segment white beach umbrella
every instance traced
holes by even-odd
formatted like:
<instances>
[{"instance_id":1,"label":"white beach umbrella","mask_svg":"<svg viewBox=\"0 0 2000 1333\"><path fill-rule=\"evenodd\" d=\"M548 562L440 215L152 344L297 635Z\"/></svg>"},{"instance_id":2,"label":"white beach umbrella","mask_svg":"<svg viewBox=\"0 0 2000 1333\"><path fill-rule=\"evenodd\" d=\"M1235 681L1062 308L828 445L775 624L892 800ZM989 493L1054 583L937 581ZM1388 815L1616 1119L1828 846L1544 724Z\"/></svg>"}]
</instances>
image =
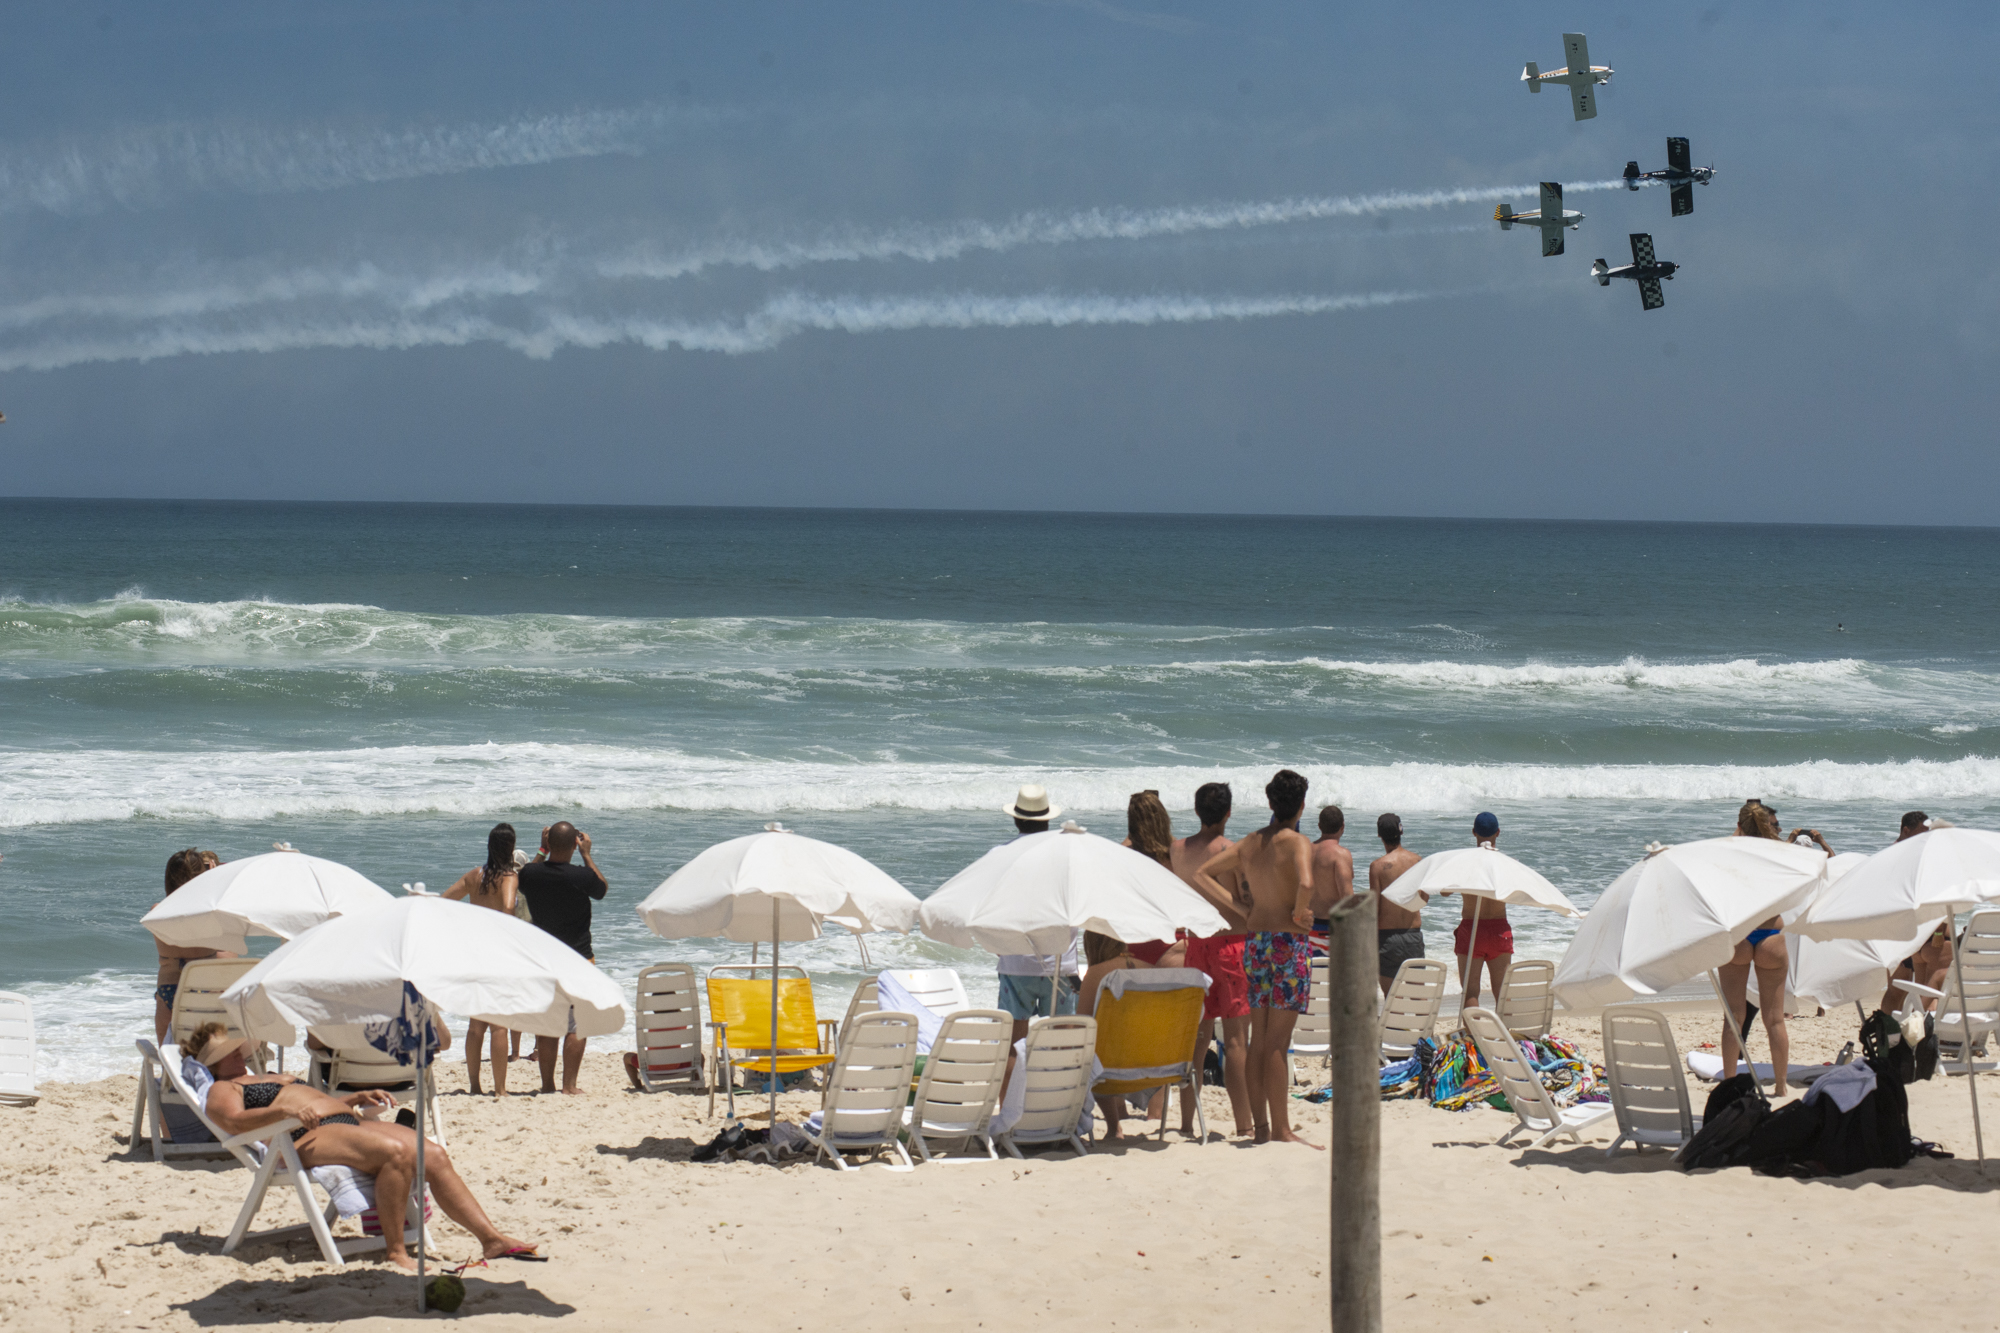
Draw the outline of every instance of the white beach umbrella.
<instances>
[{"instance_id":1,"label":"white beach umbrella","mask_svg":"<svg viewBox=\"0 0 2000 1333\"><path fill-rule=\"evenodd\" d=\"M1822 852L1768 839L1725 837L1672 846L1635 864L1617 878L1583 920L1556 970L1555 990L1570 1007L1609 1004L1659 992L1725 964L1751 929L1806 902L1822 883L1827 859Z\"/></svg>"},{"instance_id":2,"label":"white beach umbrella","mask_svg":"<svg viewBox=\"0 0 2000 1333\"><path fill-rule=\"evenodd\" d=\"M1075 930L1090 930L1128 942L1172 940L1182 928L1199 937L1229 930L1227 920L1175 874L1143 854L1068 823L1059 831L1023 836L993 849L953 877L923 903L918 922L925 934L944 943L1002 954L1063 955Z\"/></svg>"},{"instance_id":3,"label":"white beach umbrella","mask_svg":"<svg viewBox=\"0 0 2000 1333\"><path fill-rule=\"evenodd\" d=\"M1477 945L1477 928L1484 901L1491 900L1505 906L1531 906L1574 917L1583 914L1543 875L1487 843L1431 854L1401 875L1382 894L1384 900L1410 909L1418 905L1420 893L1438 894L1457 893L1473 899L1472 929L1468 931L1468 951L1461 958L1461 983L1469 986L1471 949Z\"/></svg>"},{"instance_id":4,"label":"white beach umbrella","mask_svg":"<svg viewBox=\"0 0 2000 1333\"><path fill-rule=\"evenodd\" d=\"M772 943L772 1052L777 1048L780 943L818 938L827 920L858 934L877 931L909 932L921 904L901 883L856 853L770 824L763 832L727 841L706 849L662 882L636 909L648 928L664 938L723 938L741 943ZM769 1122L775 1126L778 1079L774 1069L770 1082Z\"/></svg>"},{"instance_id":5,"label":"white beach umbrella","mask_svg":"<svg viewBox=\"0 0 2000 1333\"><path fill-rule=\"evenodd\" d=\"M1797 933L1798 919L1789 920L1784 933L1789 957L1788 990L1830 1010L1849 1003L1874 1003L1886 992L1890 973L1925 942L1943 914L1921 926L1920 933L1909 939L1887 940L1844 939L1821 941ZM1843 853L1830 858L1827 869L1829 886L1868 857L1860 853ZM1754 971L1750 980L1753 995L1758 991ZM1821 888L1814 901L1824 897L1828 889ZM1797 917L1811 910L1811 902Z\"/></svg>"},{"instance_id":6,"label":"white beach umbrella","mask_svg":"<svg viewBox=\"0 0 2000 1333\"><path fill-rule=\"evenodd\" d=\"M1846 872L1819 894L1795 928L1801 934L1817 940L1907 938L1916 934L1926 921L1935 922L1950 914L2000 902L2000 833L1948 826L1899 841Z\"/></svg>"},{"instance_id":7,"label":"white beach umbrella","mask_svg":"<svg viewBox=\"0 0 2000 1333\"><path fill-rule=\"evenodd\" d=\"M558 939L508 914L440 898L410 897L319 925L281 946L222 994L222 1000L246 1032L252 1023L282 1022L319 1029L334 1044L367 1044L423 1071L435 1052L432 1012L448 1009L509 1029L558 1038L566 1034L572 1011L578 1036L606 1035L621 1030L624 1020L623 995L619 985ZM424 1180L424 1095L417 1095L418 1181ZM424 1246L419 1236L419 1311L423 1309Z\"/></svg>"},{"instance_id":8,"label":"white beach umbrella","mask_svg":"<svg viewBox=\"0 0 2000 1333\"><path fill-rule=\"evenodd\" d=\"M1911 936L1957 913L2000 902L2000 833L1953 827L1933 829L1899 841L1846 872L1817 898L1796 926L1799 934L1818 940L1854 939L1871 940L1887 936ZM1983 1137L1970 1041L1963 1048L1980 1168L1984 1168ZM1959 950L1954 947L1953 967L1963 987Z\"/></svg>"},{"instance_id":9,"label":"white beach umbrella","mask_svg":"<svg viewBox=\"0 0 2000 1333\"><path fill-rule=\"evenodd\" d=\"M220 865L192 878L141 919L143 923L163 944L246 953L248 936L273 936L287 941L330 919L385 905L395 900L387 891L343 864L295 852L271 852Z\"/></svg>"}]
</instances>

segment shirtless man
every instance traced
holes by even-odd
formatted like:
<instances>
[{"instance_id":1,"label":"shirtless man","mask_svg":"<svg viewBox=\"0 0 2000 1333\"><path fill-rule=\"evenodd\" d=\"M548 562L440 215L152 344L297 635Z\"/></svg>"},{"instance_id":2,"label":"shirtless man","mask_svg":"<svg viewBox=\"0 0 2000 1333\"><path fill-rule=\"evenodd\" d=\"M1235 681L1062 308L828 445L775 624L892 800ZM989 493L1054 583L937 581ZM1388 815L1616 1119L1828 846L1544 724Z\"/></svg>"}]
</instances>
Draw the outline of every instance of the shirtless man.
<instances>
[{"instance_id":1,"label":"shirtless man","mask_svg":"<svg viewBox=\"0 0 2000 1333\"><path fill-rule=\"evenodd\" d=\"M1454 951L1461 962L1462 1010L1479 1004L1482 962L1497 1009L1506 971L1512 962L1513 938L1505 904L1496 900L1464 895L1461 920L1454 934ZM1476 846L1496 848L1500 829L1496 815L1483 811L1474 819L1473 830Z\"/></svg>"},{"instance_id":2,"label":"shirtless man","mask_svg":"<svg viewBox=\"0 0 2000 1333\"><path fill-rule=\"evenodd\" d=\"M1344 812L1336 805L1328 805L1319 812L1318 825L1321 837L1313 843L1311 857L1313 888L1311 904L1314 917L1312 936L1316 952L1322 954L1326 951L1330 911L1341 901L1353 893L1353 855L1340 841L1344 828Z\"/></svg>"},{"instance_id":3,"label":"shirtless man","mask_svg":"<svg viewBox=\"0 0 2000 1333\"><path fill-rule=\"evenodd\" d=\"M1311 844L1296 829L1309 783L1292 770L1280 770L1265 789L1272 813L1271 823L1204 864L1194 875L1193 887L1225 914L1242 912L1225 880L1242 879L1250 898L1244 959L1250 1010L1251 1039L1247 1075L1255 1142L1304 1142L1289 1127L1289 1046L1296 1020L1310 1005L1310 962L1307 933L1312 923Z\"/></svg>"},{"instance_id":4,"label":"shirtless man","mask_svg":"<svg viewBox=\"0 0 2000 1333\"><path fill-rule=\"evenodd\" d=\"M1935 927L1913 954L1903 960L1891 974L1891 982L1879 1007L1882 1011L1893 1014L1901 1010L1908 994L1893 983L1899 980L1912 980L1935 989L1943 989L1953 961L1953 919L1947 918ZM1900 842L1929 830L1934 824L1923 811L1910 811L1902 816L1896 841ZM1936 1001L1925 997L1922 1003L1924 1009L1935 1009ZM1939 827L1949 826L1937 821Z\"/></svg>"},{"instance_id":5,"label":"shirtless man","mask_svg":"<svg viewBox=\"0 0 2000 1333\"><path fill-rule=\"evenodd\" d=\"M1209 937L1189 940L1185 965L1203 972L1211 978L1195 1050L1202 1061L1211 1047L1216 1023L1221 1022L1224 1045L1224 1078L1239 1137L1251 1134L1253 1123L1247 1080L1250 1014L1243 956L1247 934L1229 931ZM1172 870L1192 887L1196 872L1234 845L1223 833L1232 810L1233 796L1227 783L1206 783L1195 792L1194 808L1201 825L1200 832L1172 843ZM1249 907L1238 876L1230 874L1224 882L1240 912ZM1194 1133L1194 1106L1190 1100L1182 1100L1183 1136Z\"/></svg>"},{"instance_id":6,"label":"shirtless man","mask_svg":"<svg viewBox=\"0 0 2000 1333\"><path fill-rule=\"evenodd\" d=\"M195 1031L187 1046L216 1077L205 1100L207 1113L227 1134L236 1135L296 1118L302 1126L291 1134L304 1166L345 1165L375 1178L376 1202L389 1262L414 1272L416 1265L404 1242L404 1216L411 1197L416 1160L416 1131L392 1122L362 1120L355 1112L362 1106L395 1107L391 1094L374 1088L335 1098L287 1075L249 1073L243 1054L246 1039L229 1037L222 1023L209 1023ZM539 1259L538 1248L497 1231L454 1168L446 1151L434 1141L425 1147L425 1177L440 1208L480 1242L485 1259L510 1258Z\"/></svg>"},{"instance_id":7,"label":"shirtless man","mask_svg":"<svg viewBox=\"0 0 2000 1333\"><path fill-rule=\"evenodd\" d=\"M1386 812L1377 819L1377 831L1386 853L1370 863L1368 874L1368 888L1377 898L1378 928L1378 975L1385 997L1403 960L1425 957L1421 908L1405 908L1384 900L1381 893L1421 859L1402 845L1403 832L1400 816ZM1421 902L1428 902L1428 894L1419 894Z\"/></svg>"}]
</instances>

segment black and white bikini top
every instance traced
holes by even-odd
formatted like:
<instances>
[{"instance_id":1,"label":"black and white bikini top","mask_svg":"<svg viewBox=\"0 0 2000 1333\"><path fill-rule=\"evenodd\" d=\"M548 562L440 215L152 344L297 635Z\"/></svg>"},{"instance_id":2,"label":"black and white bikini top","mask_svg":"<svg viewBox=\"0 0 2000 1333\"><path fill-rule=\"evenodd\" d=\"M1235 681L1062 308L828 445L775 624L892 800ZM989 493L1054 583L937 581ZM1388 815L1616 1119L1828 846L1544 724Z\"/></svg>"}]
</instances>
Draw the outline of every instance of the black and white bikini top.
<instances>
[{"instance_id":1,"label":"black and white bikini top","mask_svg":"<svg viewBox=\"0 0 2000 1333\"><path fill-rule=\"evenodd\" d=\"M259 1082L242 1085L242 1097L244 1108L248 1110L263 1109L272 1106L284 1085L276 1082Z\"/></svg>"}]
</instances>

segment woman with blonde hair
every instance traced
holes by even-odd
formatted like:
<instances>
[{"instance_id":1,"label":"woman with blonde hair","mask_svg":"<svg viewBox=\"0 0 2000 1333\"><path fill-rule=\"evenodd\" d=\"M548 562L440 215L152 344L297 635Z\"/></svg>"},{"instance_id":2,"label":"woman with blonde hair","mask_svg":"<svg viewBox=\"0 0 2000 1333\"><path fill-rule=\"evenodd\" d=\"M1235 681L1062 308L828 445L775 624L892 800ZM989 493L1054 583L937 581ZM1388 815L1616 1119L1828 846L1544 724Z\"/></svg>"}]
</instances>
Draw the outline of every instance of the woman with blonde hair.
<instances>
[{"instance_id":1,"label":"woman with blonde hair","mask_svg":"<svg viewBox=\"0 0 2000 1333\"><path fill-rule=\"evenodd\" d=\"M1775 916L1761 923L1736 945L1732 960L1718 969L1724 1002L1734 1021L1725 1027L1721 1041L1724 1079L1735 1076L1739 1054L1738 1030L1746 1024L1748 1014L1747 991L1751 969L1756 971L1760 1000L1758 1015L1762 1018L1771 1051L1775 1096L1787 1095L1789 1039L1785 1021L1785 993L1790 962L1781 917ZM1788 835L1780 832L1776 812L1756 798L1746 801L1738 811L1736 835L1790 843L1805 834L1831 856L1831 850L1816 829L1795 829Z\"/></svg>"}]
</instances>

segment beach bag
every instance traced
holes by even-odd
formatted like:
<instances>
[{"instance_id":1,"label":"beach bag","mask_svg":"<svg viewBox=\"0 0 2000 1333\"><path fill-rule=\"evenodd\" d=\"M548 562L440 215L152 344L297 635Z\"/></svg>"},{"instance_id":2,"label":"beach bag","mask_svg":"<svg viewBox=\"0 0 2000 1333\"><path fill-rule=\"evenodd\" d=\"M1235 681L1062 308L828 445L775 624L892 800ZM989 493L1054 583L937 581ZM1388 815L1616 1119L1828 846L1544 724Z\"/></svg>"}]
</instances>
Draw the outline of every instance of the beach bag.
<instances>
[{"instance_id":1,"label":"beach bag","mask_svg":"<svg viewBox=\"0 0 2000 1333\"><path fill-rule=\"evenodd\" d=\"M1686 1170L1726 1167L1745 1160L1751 1136L1771 1113L1771 1108L1758 1089L1753 1075L1746 1071L1724 1081L1711 1092L1705 1107L1702 1127L1676 1154L1675 1160Z\"/></svg>"},{"instance_id":2,"label":"beach bag","mask_svg":"<svg viewBox=\"0 0 2000 1333\"><path fill-rule=\"evenodd\" d=\"M1924 1014L1923 1037L1913 1046L1906 1040L1901 1026L1893 1016L1877 1010L1864 1021L1860 1031L1860 1041L1865 1056L1876 1069L1878 1076L1902 1085L1934 1077L1939 1058L1939 1043L1935 1028L1935 1015Z\"/></svg>"}]
</instances>

